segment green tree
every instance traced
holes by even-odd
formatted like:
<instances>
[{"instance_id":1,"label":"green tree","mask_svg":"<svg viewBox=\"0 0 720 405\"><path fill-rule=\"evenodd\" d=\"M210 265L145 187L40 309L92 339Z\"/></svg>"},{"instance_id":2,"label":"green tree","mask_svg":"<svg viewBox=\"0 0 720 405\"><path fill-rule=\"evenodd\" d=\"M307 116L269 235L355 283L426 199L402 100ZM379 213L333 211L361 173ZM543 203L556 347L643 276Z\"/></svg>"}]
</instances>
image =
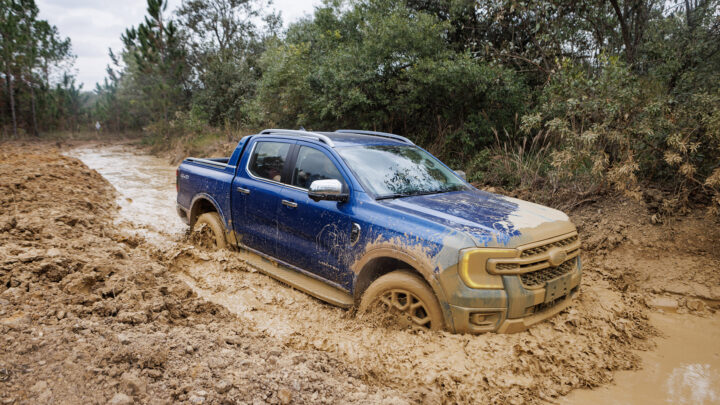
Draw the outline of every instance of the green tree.
<instances>
[{"instance_id":1,"label":"green tree","mask_svg":"<svg viewBox=\"0 0 720 405\"><path fill-rule=\"evenodd\" d=\"M177 12L180 27L184 34L188 59L194 79L192 84L193 102L194 109L203 111L213 125L238 124L247 120L247 105L255 96L256 85L262 74L258 61L265 48L267 41L276 36L281 24L279 15L264 11L272 3L262 0L188 0L183 3ZM258 22L264 23L259 27Z\"/></svg>"},{"instance_id":2,"label":"green tree","mask_svg":"<svg viewBox=\"0 0 720 405\"><path fill-rule=\"evenodd\" d=\"M52 69L72 59L69 39L61 37L57 29L46 21L37 19L39 11L33 0L0 0L0 66L5 79L13 134L17 135L19 123L21 123L21 108L24 101L29 105L30 114L24 119L34 134L38 135L40 128L38 117L48 118L46 112L52 109L55 101L50 83L50 73ZM53 124L44 123L46 127Z\"/></svg>"},{"instance_id":3,"label":"green tree","mask_svg":"<svg viewBox=\"0 0 720 405\"><path fill-rule=\"evenodd\" d=\"M259 96L259 103L267 121L277 125L315 127L340 126L368 128L402 133L445 157L462 160L474 150L493 139L493 129L509 124L522 106L523 80L501 65L474 58L469 51L458 52L448 47L447 34L451 26L434 15L410 9L401 1L374 1L354 2L349 9L342 3L328 3L315 11L314 18L292 25L285 40L268 50L263 58L263 74Z\"/></svg>"},{"instance_id":4,"label":"green tree","mask_svg":"<svg viewBox=\"0 0 720 405\"><path fill-rule=\"evenodd\" d=\"M186 91L188 70L181 38L174 21L167 21L163 13L167 7L167 0L147 0L147 15L142 23L136 28L127 29L121 38L125 46L125 55L129 60L125 61L129 69L138 69L130 75L132 84L140 94L134 101L146 104L150 112L159 116L165 124L169 123L172 113L186 104Z\"/></svg>"}]
</instances>

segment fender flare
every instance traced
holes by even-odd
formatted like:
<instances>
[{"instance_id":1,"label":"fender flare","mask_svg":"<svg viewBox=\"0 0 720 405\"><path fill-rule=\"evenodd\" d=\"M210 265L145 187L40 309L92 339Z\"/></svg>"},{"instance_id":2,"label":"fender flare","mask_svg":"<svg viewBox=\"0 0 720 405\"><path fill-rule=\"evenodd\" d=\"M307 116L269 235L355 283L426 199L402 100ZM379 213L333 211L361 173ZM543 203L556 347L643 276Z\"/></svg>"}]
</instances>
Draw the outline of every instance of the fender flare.
<instances>
[{"instance_id":1,"label":"fender flare","mask_svg":"<svg viewBox=\"0 0 720 405\"><path fill-rule=\"evenodd\" d=\"M226 230L228 226L227 221L222 210L217 202L213 197L206 193L197 193L193 198L190 205L190 209L188 211L188 221L191 227L193 226L195 221L197 218L196 212L198 204L201 200L205 200L209 202L213 206L220 217Z\"/></svg>"},{"instance_id":2,"label":"fender flare","mask_svg":"<svg viewBox=\"0 0 720 405\"><path fill-rule=\"evenodd\" d=\"M398 260L408 264L414 270L426 281L437 298L444 315L447 328L453 329L452 319L452 315L446 299L445 293L436 276L434 265L428 260L420 260L411 252L399 248L395 245L390 243L383 243L366 251L361 258L355 261L351 267L352 270L355 275L355 285L357 285L357 280L370 262L376 259L388 258ZM354 288L353 295L357 294L356 288ZM354 298L358 299L361 297L357 296Z\"/></svg>"}]
</instances>

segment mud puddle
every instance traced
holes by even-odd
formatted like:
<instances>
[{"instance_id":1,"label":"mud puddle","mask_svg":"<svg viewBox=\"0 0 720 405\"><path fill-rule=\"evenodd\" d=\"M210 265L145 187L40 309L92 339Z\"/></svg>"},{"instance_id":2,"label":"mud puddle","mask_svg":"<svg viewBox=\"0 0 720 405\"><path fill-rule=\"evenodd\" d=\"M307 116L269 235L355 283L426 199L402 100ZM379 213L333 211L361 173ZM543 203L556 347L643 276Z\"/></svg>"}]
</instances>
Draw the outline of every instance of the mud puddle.
<instances>
[{"instance_id":1,"label":"mud puddle","mask_svg":"<svg viewBox=\"0 0 720 405\"><path fill-rule=\"evenodd\" d=\"M131 223L150 241L175 251L169 258L170 267L201 297L228 309L238 317L240 323L277 339L283 346L296 350L318 350L326 352L360 369L368 381L402 390L411 400L427 402L525 403L552 402L576 388L604 385L616 378L618 389L610 394L622 403L647 403L645 396L633 396L635 392L650 391L656 388L642 373L658 367L677 369L675 393L686 388L684 381L699 373L712 389L704 391L711 402L717 400L717 379L706 373L717 373L717 364L675 357L684 340L678 337L670 346L659 340L657 351L636 354L636 350L650 347L644 304L635 298L624 295L591 270L584 276L581 296L571 309L525 332L513 335L490 334L475 336L393 329L357 319L353 313L323 303L253 270L237 252L204 253L183 244L181 236L186 228L175 212L175 168L157 158L140 154L130 147L112 146L75 149L69 153L103 175L119 192L120 222ZM663 331L676 327L699 339L709 332L706 324L679 327L685 318L678 316L662 321L652 320ZM608 402L608 396L583 398L601 391L588 391L567 398L568 403L584 403L600 397L600 402ZM698 355L717 356L718 350L708 350L709 344L696 344ZM638 368L640 356L646 371L616 372ZM624 381L635 379L636 384L620 385Z\"/></svg>"},{"instance_id":2,"label":"mud puddle","mask_svg":"<svg viewBox=\"0 0 720 405\"><path fill-rule=\"evenodd\" d=\"M663 338L657 339L657 350L641 353L643 370L637 371L622 371L617 373L613 384L593 390L576 390L562 400L561 404L589 404L593 403L616 404L694 404L699 405L720 403L720 316L702 318L690 315L666 314L652 314L651 322L664 333Z\"/></svg>"},{"instance_id":3,"label":"mud puddle","mask_svg":"<svg viewBox=\"0 0 720 405\"><path fill-rule=\"evenodd\" d=\"M133 230L151 242L166 247L184 233L186 227L176 214L175 201L175 167L167 164L165 160L152 156L139 153L134 148L127 146L116 145L112 146L94 146L73 149L66 154L79 159L90 168L98 172L112 184L118 192L117 202L121 209L117 223L130 225Z\"/></svg>"}]
</instances>

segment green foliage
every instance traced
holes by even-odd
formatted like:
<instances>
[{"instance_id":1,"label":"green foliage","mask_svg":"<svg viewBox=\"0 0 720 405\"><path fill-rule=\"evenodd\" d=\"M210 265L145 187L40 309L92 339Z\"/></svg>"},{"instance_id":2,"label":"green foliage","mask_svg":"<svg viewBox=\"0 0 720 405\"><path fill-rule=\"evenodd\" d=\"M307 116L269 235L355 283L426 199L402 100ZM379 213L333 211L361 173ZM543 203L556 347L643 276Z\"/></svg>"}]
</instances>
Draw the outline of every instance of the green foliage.
<instances>
[{"instance_id":1,"label":"green foliage","mask_svg":"<svg viewBox=\"0 0 720 405\"><path fill-rule=\"evenodd\" d=\"M184 89L188 74L185 51L182 46L180 34L175 23L171 20L167 22L163 13L167 7L167 0L147 0L147 15L142 23L136 28L128 28L121 38L125 46L123 57L132 74L126 75L129 79L129 85L143 97L131 100L143 105L149 113L160 117L165 123L169 122L173 113L186 104Z\"/></svg>"},{"instance_id":2,"label":"green foliage","mask_svg":"<svg viewBox=\"0 0 720 405\"><path fill-rule=\"evenodd\" d=\"M564 181L573 181L590 178L593 184L604 181L620 190L640 199L639 186L641 182L658 182L673 191L663 210L671 212L687 205L691 198L703 195L718 197L720 189L715 179L720 161L720 142L718 120L720 105L720 88L713 93L696 92L682 103L666 86L670 85L633 74L629 66L615 57L603 57L598 71L590 71L586 67L565 62L544 90L542 100L535 113L522 118L526 132L545 132L549 137L553 150L551 154L552 175Z\"/></svg>"},{"instance_id":3,"label":"green foliage","mask_svg":"<svg viewBox=\"0 0 720 405\"><path fill-rule=\"evenodd\" d=\"M62 79L55 87L51 81L51 74L56 70L64 70L64 64L72 59L69 39L61 37L56 28L46 21L37 19L39 11L34 0L0 0L0 75L2 75L5 90L0 98L0 128L17 136L19 130L38 135L41 129L76 129L80 113L78 106L82 102L79 92L81 87L75 87L73 79L65 72L61 75ZM68 91L73 94L68 98Z\"/></svg>"},{"instance_id":4,"label":"green foliage","mask_svg":"<svg viewBox=\"0 0 720 405\"><path fill-rule=\"evenodd\" d=\"M413 11L400 1L369 1L355 3L346 13L342 4L327 3L324 7L317 9L314 20L303 21L291 27L285 41L279 42L265 53L262 62L264 73L260 84L259 101L264 121L283 126L368 128L401 133L428 147L431 151L459 162L464 160L480 147L492 142L492 130L512 122L512 118L523 108L524 81L512 71L499 64L474 58L468 53L459 53L448 49L446 35L451 26L426 13Z\"/></svg>"},{"instance_id":5,"label":"green foliage","mask_svg":"<svg viewBox=\"0 0 720 405\"><path fill-rule=\"evenodd\" d=\"M193 108L201 108L206 112L208 121L215 126L238 127L252 119L247 110L255 95L257 83L262 73L259 64L259 58L265 49L266 43L276 36L280 23L280 17L274 13L265 13L264 9L269 5L267 1L261 0L189 0L184 2L178 11L179 25L184 32L189 64L196 79L190 82ZM263 22L263 26L257 26L259 21Z\"/></svg>"}]
</instances>

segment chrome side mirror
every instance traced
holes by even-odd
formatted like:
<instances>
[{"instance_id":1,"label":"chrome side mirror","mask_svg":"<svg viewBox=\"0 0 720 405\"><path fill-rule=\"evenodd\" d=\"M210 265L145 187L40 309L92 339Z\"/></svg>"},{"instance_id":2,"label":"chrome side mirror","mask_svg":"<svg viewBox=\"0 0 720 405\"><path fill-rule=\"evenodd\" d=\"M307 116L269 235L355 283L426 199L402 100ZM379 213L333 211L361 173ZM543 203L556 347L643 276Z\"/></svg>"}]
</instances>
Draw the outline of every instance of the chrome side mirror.
<instances>
[{"instance_id":1,"label":"chrome side mirror","mask_svg":"<svg viewBox=\"0 0 720 405\"><path fill-rule=\"evenodd\" d=\"M466 173L464 171L460 170L454 170L455 173L462 179L467 181L466 177Z\"/></svg>"},{"instance_id":2,"label":"chrome side mirror","mask_svg":"<svg viewBox=\"0 0 720 405\"><path fill-rule=\"evenodd\" d=\"M349 198L349 194L343 191L343 187L341 182L335 179L324 179L322 180L316 180L311 183L308 193L309 198L317 202L321 200L338 201L345 201Z\"/></svg>"}]
</instances>

